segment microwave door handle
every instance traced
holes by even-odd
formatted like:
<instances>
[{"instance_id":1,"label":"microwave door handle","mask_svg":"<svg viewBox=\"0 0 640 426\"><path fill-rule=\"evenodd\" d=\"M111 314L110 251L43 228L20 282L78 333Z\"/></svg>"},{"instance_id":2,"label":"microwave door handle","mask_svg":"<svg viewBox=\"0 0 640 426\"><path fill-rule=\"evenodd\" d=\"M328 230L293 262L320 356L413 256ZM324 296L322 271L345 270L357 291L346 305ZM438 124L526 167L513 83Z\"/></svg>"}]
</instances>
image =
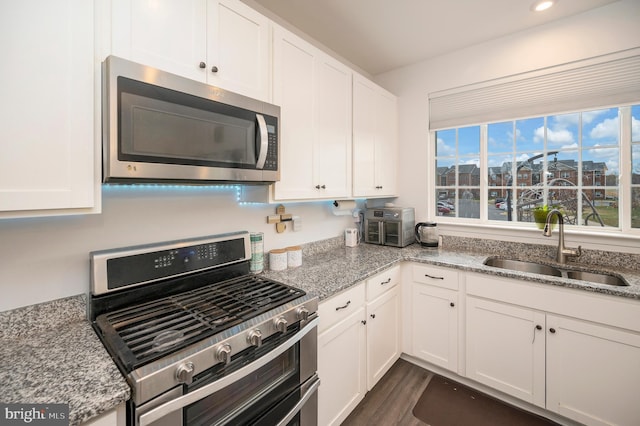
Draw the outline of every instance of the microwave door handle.
<instances>
[{"instance_id":1,"label":"microwave door handle","mask_svg":"<svg viewBox=\"0 0 640 426\"><path fill-rule=\"evenodd\" d=\"M380 221L379 224L379 225L380 244L384 246L386 242L385 229L385 223L384 221Z\"/></svg>"},{"instance_id":2,"label":"microwave door handle","mask_svg":"<svg viewBox=\"0 0 640 426\"><path fill-rule=\"evenodd\" d=\"M256 118L258 123L258 131L259 145L258 158L256 164L256 169L263 169L266 160L268 148L268 134L266 122L264 116L261 114L256 114Z\"/></svg>"}]
</instances>

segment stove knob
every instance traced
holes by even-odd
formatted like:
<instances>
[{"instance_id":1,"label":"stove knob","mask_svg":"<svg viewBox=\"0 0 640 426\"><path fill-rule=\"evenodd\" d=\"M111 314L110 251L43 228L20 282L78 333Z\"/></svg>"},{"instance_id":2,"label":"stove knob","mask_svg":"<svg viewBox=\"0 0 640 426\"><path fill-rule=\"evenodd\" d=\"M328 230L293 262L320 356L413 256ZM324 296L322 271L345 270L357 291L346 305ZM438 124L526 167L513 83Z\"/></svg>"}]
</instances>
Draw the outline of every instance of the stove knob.
<instances>
[{"instance_id":1,"label":"stove knob","mask_svg":"<svg viewBox=\"0 0 640 426\"><path fill-rule=\"evenodd\" d=\"M287 324L288 324L287 320L283 317L278 318L274 320L274 325L276 329L277 330L282 333L286 333L287 329Z\"/></svg>"},{"instance_id":2,"label":"stove knob","mask_svg":"<svg viewBox=\"0 0 640 426\"><path fill-rule=\"evenodd\" d=\"M230 363L231 357L231 347L229 344L225 344L219 348L216 352L216 357L218 361L222 362L226 365Z\"/></svg>"},{"instance_id":3,"label":"stove knob","mask_svg":"<svg viewBox=\"0 0 640 426\"><path fill-rule=\"evenodd\" d=\"M298 308L296 312L298 318L304 321L307 321L309 314L309 312L307 308L303 306L303 307Z\"/></svg>"},{"instance_id":4,"label":"stove knob","mask_svg":"<svg viewBox=\"0 0 640 426\"><path fill-rule=\"evenodd\" d=\"M194 365L191 361L186 363L182 364L177 368L176 373L176 378L178 382L183 383L188 385L192 383L193 379Z\"/></svg>"},{"instance_id":5,"label":"stove knob","mask_svg":"<svg viewBox=\"0 0 640 426\"><path fill-rule=\"evenodd\" d=\"M249 344L258 348L262 345L262 334L260 330L252 330L248 335L248 336L247 340Z\"/></svg>"}]
</instances>

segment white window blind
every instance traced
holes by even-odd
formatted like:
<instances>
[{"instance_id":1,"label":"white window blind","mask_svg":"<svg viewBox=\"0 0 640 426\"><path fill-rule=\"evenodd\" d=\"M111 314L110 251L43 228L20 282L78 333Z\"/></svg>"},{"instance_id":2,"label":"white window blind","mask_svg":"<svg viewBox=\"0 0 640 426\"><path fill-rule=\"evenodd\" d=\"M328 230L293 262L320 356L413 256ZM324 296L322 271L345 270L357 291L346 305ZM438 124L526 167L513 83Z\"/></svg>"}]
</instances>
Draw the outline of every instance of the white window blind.
<instances>
[{"instance_id":1,"label":"white window blind","mask_svg":"<svg viewBox=\"0 0 640 426\"><path fill-rule=\"evenodd\" d=\"M429 94L430 130L437 130L474 124L490 123L503 120L545 115L553 113L569 112L632 103L640 101L640 49L633 49L633 51L599 58L595 60L585 61L463 87Z\"/></svg>"}]
</instances>

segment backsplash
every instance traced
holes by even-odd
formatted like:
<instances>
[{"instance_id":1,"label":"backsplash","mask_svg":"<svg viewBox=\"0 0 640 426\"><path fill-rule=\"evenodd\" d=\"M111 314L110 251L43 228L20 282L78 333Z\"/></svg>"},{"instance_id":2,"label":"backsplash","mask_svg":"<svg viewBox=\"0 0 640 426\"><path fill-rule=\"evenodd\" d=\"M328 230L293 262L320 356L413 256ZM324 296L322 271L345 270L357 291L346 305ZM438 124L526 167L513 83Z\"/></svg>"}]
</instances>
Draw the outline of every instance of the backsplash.
<instances>
[{"instance_id":1,"label":"backsplash","mask_svg":"<svg viewBox=\"0 0 640 426\"><path fill-rule=\"evenodd\" d=\"M479 254L512 258L523 260L528 259L540 259L554 261L556 255L557 247L552 245L532 244L474 238L453 236L443 236L443 248L449 250L470 252ZM587 249L582 249L582 254L578 259L569 261L569 263L607 267L611 269L623 269L640 271L640 255L626 253Z\"/></svg>"}]
</instances>

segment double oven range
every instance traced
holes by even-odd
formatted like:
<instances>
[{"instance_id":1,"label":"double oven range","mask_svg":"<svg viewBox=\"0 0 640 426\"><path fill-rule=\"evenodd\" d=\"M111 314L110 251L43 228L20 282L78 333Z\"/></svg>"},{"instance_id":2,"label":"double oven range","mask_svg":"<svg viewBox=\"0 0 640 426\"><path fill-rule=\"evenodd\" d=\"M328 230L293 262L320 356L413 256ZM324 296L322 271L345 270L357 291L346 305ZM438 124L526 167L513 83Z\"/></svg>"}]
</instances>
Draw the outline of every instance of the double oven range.
<instances>
[{"instance_id":1,"label":"double oven range","mask_svg":"<svg viewBox=\"0 0 640 426\"><path fill-rule=\"evenodd\" d=\"M298 289L249 272L250 244L247 231L228 234L102 251L91 252L91 292L89 296L89 316L99 337L131 386L132 396L127 404L127 424L132 426L197 425L317 425L317 389L320 383L317 374L317 298Z\"/></svg>"}]
</instances>

